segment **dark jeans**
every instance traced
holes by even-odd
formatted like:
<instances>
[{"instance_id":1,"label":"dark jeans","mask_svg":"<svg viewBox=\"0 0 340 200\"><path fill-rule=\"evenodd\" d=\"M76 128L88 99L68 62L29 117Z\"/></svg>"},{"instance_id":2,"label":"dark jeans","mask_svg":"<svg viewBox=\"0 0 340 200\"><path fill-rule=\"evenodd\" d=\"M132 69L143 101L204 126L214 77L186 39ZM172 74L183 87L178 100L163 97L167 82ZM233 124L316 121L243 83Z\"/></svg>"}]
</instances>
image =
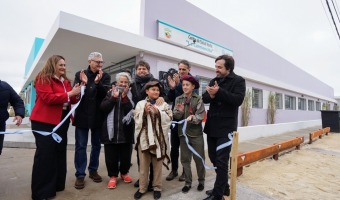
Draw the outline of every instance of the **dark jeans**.
<instances>
[{"instance_id":1,"label":"dark jeans","mask_svg":"<svg viewBox=\"0 0 340 200\"><path fill-rule=\"evenodd\" d=\"M213 191L213 195L219 199L221 199L222 198L225 191L229 190L228 177L228 167L231 148L231 145L218 151L216 151L216 147L229 141L229 138L223 138L207 137L208 148L208 152L210 160L217 169L215 170L216 174L216 179L214 185Z\"/></svg>"},{"instance_id":2,"label":"dark jeans","mask_svg":"<svg viewBox=\"0 0 340 200\"><path fill-rule=\"evenodd\" d=\"M176 123L175 125L172 129L171 127L171 137L170 135L171 148L170 155L171 159L171 163L172 171L173 171L177 172L178 168L179 153L180 141L178 134L178 126Z\"/></svg>"},{"instance_id":3,"label":"dark jeans","mask_svg":"<svg viewBox=\"0 0 340 200\"><path fill-rule=\"evenodd\" d=\"M75 175L77 178L80 177L84 177L86 176L85 169L86 171L87 161L87 154L86 150L88 141L89 128L82 128L76 127L75 130L75 156L74 160L76 171ZM92 129L91 130L91 147L90 160L89 164L88 169L90 173L95 172L98 170L99 162L99 157L101 148L100 137L101 132L101 128L94 128Z\"/></svg>"},{"instance_id":4,"label":"dark jeans","mask_svg":"<svg viewBox=\"0 0 340 200\"><path fill-rule=\"evenodd\" d=\"M70 121L66 120L65 122L56 132L63 140L59 143L54 140L51 135L47 136L44 136L38 133L33 132L35 138L36 146L36 151L34 156L34 160L32 172L31 191L32 189L32 199L41 199L53 197L56 195L56 192L61 191L65 189L65 185L67 169L67 148L67 133ZM32 130L38 130L50 132L55 126L55 125L43 123L42 122L32 121ZM66 116L67 111L63 111L62 117Z\"/></svg>"},{"instance_id":5,"label":"dark jeans","mask_svg":"<svg viewBox=\"0 0 340 200\"><path fill-rule=\"evenodd\" d=\"M105 160L108 173L108 176L111 177L113 176L118 177L119 173L121 174L119 175L124 175L128 173L130 168L130 154L131 144L129 143L122 143L120 144L104 144Z\"/></svg>"},{"instance_id":6,"label":"dark jeans","mask_svg":"<svg viewBox=\"0 0 340 200\"><path fill-rule=\"evenodd\" d=\"M4 138L4 134L0 134L0 155L1 155L3 147ZM5 122L0 122L0 131L3 132L7 129L5 129L6 127L6 126Z\"/></svg>"}]
</instances>

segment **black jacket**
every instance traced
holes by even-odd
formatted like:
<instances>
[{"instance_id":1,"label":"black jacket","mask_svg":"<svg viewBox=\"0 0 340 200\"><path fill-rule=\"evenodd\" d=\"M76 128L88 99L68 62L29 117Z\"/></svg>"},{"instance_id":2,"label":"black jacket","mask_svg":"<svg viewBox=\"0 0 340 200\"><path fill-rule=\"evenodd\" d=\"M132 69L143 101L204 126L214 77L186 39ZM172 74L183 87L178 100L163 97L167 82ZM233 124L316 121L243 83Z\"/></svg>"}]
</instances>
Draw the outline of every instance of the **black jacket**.
<instances>
[{"instance_id":1,"label":"black jacket","mask_svg":"<svg viewBox=\"0 0 340 200\"><path fill-rule=\"evenodd\" d=\"M25 115L25 109L23 101L20 97L8 83L0 80L0 123L5 123L5 121L9 118L9 114L7 110L8 104L9 102L14 109L15 113L16 116L20 115L23 119Z\"/></svg>"},{"instance_id":2,"label":"black jacket","mask_svg":"<svg viewBox=\"0 0 340 200\"><path fill-rule=\"evenodd\" d=\"M228 133L235 131L237 131L238 119L238 107L242 104L245 94L246 87L244 78L235 74L233 71L229 75L223 78L215 78L210 81L209 86L213 86L216 80L219 86L219 89L214 99L211 99L207 91L202 96L204 103L210 103L209 110L207 116L207 120L205 125L204 130L208 137L228 137Z\"/></svg>"},{"instance_id":3,"label":"black jacket","mask_svg":"<svg viewBox=\"0 0 340 200\"><path fill-rule=\"evenodd\" d=\"M102 101L106 95L106 93L110 87L111 78L108 74L104 72L102 77L99 83L96 85L94 81L98 73L93 73L90 69L90 67L85 71L88 81L86 86L85 93L78 107L75 111L75 114L73 124L74 126L82 128L97 128L102 126L103 118L103 114L100 110L100 105ZM75 74L75 79L74 83L76 84L81 82L80 79L80 71Z\"/></svg>"},{"instance_id":4,"label":"black jacket","mask_svg":"<svg viewBox=\"0 0 340 200\"><path fill-rule=\"evenodd\" d=\"M123 99L119 98L113 98L111 92L109 92L102 102L100 109L105 114L104 121L102 127L101 142L104 144L108 144L112 143L116 144L121 143L134 143L134 123L132 109L133 109L133 105L127 96ZM109 139L108 128L109 128L107 124L109 114L113 109L113 122L111 125L113 129L113 137L111 140ZM123 118L127 116L130 112L130 123L123 123Z\"/></svg>"}]
</instances>

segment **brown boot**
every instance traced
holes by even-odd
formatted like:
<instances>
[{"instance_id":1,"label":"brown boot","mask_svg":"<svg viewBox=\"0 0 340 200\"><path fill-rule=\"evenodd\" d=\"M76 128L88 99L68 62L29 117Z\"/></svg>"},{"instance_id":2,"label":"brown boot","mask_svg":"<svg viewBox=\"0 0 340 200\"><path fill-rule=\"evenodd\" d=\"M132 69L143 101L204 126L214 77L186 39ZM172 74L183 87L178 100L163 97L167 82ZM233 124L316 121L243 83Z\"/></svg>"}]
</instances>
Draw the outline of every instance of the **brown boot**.
<instances>
[{"instance_id":1,"label":"brown boot","mask_svg":"<svg viewBox=\"0 0 340 200\"><path fill-rule=\"evenodd\" d=\"M98 182L102 182L102 178L97 172L97 171L90 173L89 178L90 178L95 182L100 183Z\"/></svg>"},{"instance_id":2,"label":"brown boot","mask_svg":"<svg viewBox=\"0 0 340 200\"><path fill-rule=\"evenodd\" d=\"M81 177L77 178L74 186L76 189L82 189L86 186L85 185L84 177Z\"/></svg>"}]
</instances>

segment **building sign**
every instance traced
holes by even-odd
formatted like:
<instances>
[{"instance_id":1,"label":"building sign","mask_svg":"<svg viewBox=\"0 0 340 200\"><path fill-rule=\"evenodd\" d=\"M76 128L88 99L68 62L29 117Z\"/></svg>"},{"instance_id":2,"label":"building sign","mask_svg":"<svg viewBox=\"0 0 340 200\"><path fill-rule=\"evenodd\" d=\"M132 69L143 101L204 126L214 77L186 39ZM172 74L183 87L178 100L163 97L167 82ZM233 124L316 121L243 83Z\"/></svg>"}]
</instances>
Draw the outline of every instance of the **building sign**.
<instances>
[{"instance_id":1,"label":"building sign","mask_svg":"<svg viewBox=\"0 0 340 200\"><path fill-rule=\"evenodd\" d=\"M229 49L208 40L201 37L178 28L164 22L158 20L158 39L172 44L198 52L206 55L215 58L221 55L226 54L232 56L233 52Z\"/></svg>"}]
</instances>

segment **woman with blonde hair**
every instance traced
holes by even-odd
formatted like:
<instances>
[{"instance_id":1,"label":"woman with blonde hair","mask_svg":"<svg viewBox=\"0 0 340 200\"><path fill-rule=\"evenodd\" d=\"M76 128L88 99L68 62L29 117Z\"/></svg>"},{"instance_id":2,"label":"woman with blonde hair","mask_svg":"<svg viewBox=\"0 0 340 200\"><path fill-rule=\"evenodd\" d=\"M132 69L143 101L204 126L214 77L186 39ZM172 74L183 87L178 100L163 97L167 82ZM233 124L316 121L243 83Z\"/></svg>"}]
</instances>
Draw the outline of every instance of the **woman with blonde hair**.
<instances>
[{"instance_id":1,"label":"woman with blonde hair","mask_svg":"<svg viewBox=\"0 0 340 200\"><path fill-rule=\"evenodd\" d=\"M51 136L44 136L34 131L39 131L52 132L53 128L61 122L66 116L71 108L71 104L75 103L79 100L80 88L79 84L75 85L72 89L70 80L66 77L66 66L64 57L58 55L54 55L49 58L42 69L35 78L34 85L36 92L36 101L30 117L33 132L36 144L36 150L33 163L31 189L32 191L32 199L46 199L56 196L56 192L65 190L66 170L67 170L66 159L67 133L70 121L69 119L64 122L55 132L63 139L60 143L56 142Z\"/></svg>"}]
</instances>

